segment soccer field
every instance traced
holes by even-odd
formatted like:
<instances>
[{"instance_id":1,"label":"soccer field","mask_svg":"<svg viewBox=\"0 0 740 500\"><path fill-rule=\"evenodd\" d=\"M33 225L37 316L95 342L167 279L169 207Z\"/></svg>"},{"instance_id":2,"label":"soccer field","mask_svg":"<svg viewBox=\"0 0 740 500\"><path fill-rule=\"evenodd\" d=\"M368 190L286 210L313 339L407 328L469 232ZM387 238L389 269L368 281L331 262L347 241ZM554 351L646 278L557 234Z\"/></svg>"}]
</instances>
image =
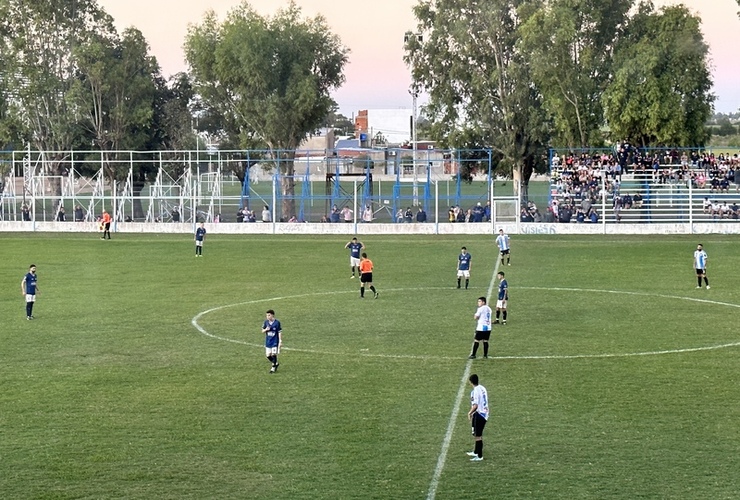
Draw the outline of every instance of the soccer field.
<instances>
[{"instance_id":1,"label":"soccer field","mask_svg":"<svg viewBox=\"0 0 740 500\"><path fill-rule=\"evenodd\" d=\"M512 265L499 268L492 238L479 236L372 236L360 238L375 266L374 279L380 298L359 300L358 279L351 280L346 237L208 235L201 258L195 258L192 236L114 234L112 241L100 241L95 234L0 234L4 263L0 270L3 325L0 335L0 490L3 498L468 499L491 498L737 498L740 494L740 333L736 330L740 306L740 254L735 236L512 236ZM469 359L477 297L492 295L496 268L505 271L510 289L508 325L493 328L491 359ZM472 464L466 454L474 446L467 418L470 373L477 373L490 396L491 415L484 433L484 461ZM284 345L277 374L270 374L261 329L267 308L283 323ZM27 321L19 283L31 263L38 265L40 293L32 321ZM691 255L700 241L709 255L710 290L697 290ZM472 253L471 290L456 290L456 262L462 244Z\"/></svg>"}]
</instances>

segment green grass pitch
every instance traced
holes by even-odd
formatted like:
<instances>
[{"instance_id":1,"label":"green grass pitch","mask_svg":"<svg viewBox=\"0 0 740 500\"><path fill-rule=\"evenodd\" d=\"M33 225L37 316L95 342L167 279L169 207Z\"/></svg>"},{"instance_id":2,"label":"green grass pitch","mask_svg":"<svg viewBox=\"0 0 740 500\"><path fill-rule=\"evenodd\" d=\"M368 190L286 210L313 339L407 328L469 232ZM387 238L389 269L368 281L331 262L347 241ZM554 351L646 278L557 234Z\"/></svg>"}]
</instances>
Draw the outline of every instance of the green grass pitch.
<instances>
[{"instance_id":1,"label":"green grass pitch","mask_svg":"<svg viewBox=\"0 0 740 500\"><path fill-rule=\"evenodd\" d=\"M492 334L492 359L468 361L477 297L489 293L497 256L490 237L369 236L361 238L374 265L379 298L359 300L358 279L351 280L345 237L208 236L202 258L195 258L192 236L114 234L112 241L100 241L95 234L0 234L3 255L0 294L3 315L0 336L0 488L3 498L81 499L94 498L406 499L553 498L737 498L740 494L740 333L737 328L740 311L740 257L735 236L512 237L512 265L504 267L510 286L509 322ZM490 393L492 414L484 434L484 462L470 463L465 453L473 448L467 418L469 387L457 398L466 369L478 374ZM269 375L260 328L267 308L274 309L285 330L279 373ZM19 283L31 262L38 266L40 294L32 321L26 321ZM711 290L697 290L691 254L700 241L708 252ZM473 254L471 290L456 290L456 258L463 244ZM452 430L446 455L440 460L448 427Z\"/></svg>"}]
</instances>

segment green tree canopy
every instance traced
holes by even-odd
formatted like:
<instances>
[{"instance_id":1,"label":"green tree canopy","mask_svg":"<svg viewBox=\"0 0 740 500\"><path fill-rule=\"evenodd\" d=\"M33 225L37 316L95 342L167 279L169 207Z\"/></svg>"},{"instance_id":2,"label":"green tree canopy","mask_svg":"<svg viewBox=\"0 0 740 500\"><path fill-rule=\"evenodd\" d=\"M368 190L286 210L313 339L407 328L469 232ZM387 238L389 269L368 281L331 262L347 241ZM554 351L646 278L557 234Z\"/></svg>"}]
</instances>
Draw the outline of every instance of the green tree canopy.
<instances>
[{"instance_id":1,"label":"green tree canopy","mask_svg":"<svg viewBox=\"0 0 740 500\"><path fill-rule=\"evenodd\" d=\"M75 47L86 44L94 35L114 33L112 19L98 7L95 0L3 0L0 4L0 56L4 73L3 81L7 107L5 127L10 123L22 123L33 146L42 151L59 152L68 150L77 140L79 132L74 106L69 102L68 95L76 70L73 54Z\"/></svg>"},{"instance_id":2,"label":"green tree canopy","mask_svg":"<svg viewBox=\"0 0 740 500\"><path fill-rule=\"evenodd\" d=\"M641 4L639 11L632 17L623 37L615 49L613 76L602 97L607 122L615 139L625 138L636 144L647 146L667 145L674 146L703 146L708 138L705 124L711 116L715 96L711 93L712 81L708 63L708 48L700 29L700 19L690 13L685 6L671 6L655 11L651 4Z\"/></svg>"},{"instance_id":3,"label":"green tree canopy","mask_svg":"<svg viewBox=\"0 0 740 500\"><path fill-rule=\"evenodd\" d=\"M521 12L526 20L521 27L521 47L530 63L534 82L542 96L545 107L552 120L552 146L579 147L598 146L602 141L603 111L599 98L610 80L612 57L615 45L625 25L633 0L551 0L547 2L534 2Z\"/></svg>"},{"instance_id":4,"label":"green tree canopy","mask_svg":"<svg viewBox=\"0 0 740 500\"><path fill-rule=\"evenodd\" d=\"M528 181L545 148L548 126L540 95L534 86L529 62L519 46L522 18L519 11L526 6L525 0L488 0L461 4L458 0L420 1L414 8L420 36L407 36L405 60L411 67L414 84L428 93L429 99L425 112L434 123L431 131L444 146L456 148L469 143L486 144L502 159L497 165L501 173L513 175L526 196Z\"/></svg>"},{"instance_id":5,"label":"green tree canopy","mask_svg":"<svg viewBox=\"0 0 740 500\"><path fill-rule=\"evenodd\" d=\"M273 16L262 17L245 1L229 13L223 22L218 21L213 11L208 12L201 23L190 27L185 43L186 58L190 66L195 89L207 107L223 118L224 122L237 130L243 148L257 138L268 146L275 158L280 158L284 216L295 215L293 165L295 150L310 133L323 124L327 115L336 106L329 93L344 82L343 70L349 51L330 30L322 16L304 20L300 8L292 2Z\"/></svg>"}]
</instances>

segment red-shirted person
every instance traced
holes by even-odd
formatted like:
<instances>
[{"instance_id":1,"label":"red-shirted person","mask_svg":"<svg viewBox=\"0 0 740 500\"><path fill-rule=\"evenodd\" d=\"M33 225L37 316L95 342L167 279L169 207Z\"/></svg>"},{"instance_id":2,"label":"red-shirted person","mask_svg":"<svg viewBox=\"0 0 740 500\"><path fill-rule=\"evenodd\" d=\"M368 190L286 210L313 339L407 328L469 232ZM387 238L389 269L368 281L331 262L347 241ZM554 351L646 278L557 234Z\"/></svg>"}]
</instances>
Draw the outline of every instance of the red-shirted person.
<instances>
[{"instance_id":1,"label":"red-shirted person","mask_svg":"<svg viewBox=\"0 0 740 500\"><path fill-rule=\"evenodd\" d=\"M106 239L107 234L107 239L111 239L110 229L111 223L112 218L108 212L104 210L103 215L101 220L101 224L103 229L103 233L100 239Z\"/></svg>"},{"instance_id":2,"label":"red-shirted person","mask_svg":"<svg viewBox=\"0 0 740 500\"><path fill-rule=\"evenodd\" d=\"M368 258L366 253L362 253L359 267L360 271L360 280L361 284L360 293L360 297L364 299L365 285L368 284L370 289L374 294L374 298L377 299L379 294L378 293L373 285L373 262Z\"/></svg>"}]
</instances>

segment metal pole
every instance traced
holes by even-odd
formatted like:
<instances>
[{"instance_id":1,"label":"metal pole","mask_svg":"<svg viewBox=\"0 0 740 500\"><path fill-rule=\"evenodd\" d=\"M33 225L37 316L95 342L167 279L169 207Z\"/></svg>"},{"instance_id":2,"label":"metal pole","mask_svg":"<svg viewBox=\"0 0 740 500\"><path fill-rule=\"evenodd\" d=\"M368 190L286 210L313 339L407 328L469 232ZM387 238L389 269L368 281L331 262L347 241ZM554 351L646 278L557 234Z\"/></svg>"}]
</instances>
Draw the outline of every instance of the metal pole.
<instances>
[{"instance_id":1,"label":"metal pole","mask_svg":"<svg viewBox=\"0 0 740 500\"><path fill-rule=\"evenodd\" d=\"M417 164L417 125L416 121L417 109L417 97L418 93L416 89L412 89L412 94L412 145L413 183L413 194L414 204L418 206L418 187Z\"/></svg>"}]
</instances>

